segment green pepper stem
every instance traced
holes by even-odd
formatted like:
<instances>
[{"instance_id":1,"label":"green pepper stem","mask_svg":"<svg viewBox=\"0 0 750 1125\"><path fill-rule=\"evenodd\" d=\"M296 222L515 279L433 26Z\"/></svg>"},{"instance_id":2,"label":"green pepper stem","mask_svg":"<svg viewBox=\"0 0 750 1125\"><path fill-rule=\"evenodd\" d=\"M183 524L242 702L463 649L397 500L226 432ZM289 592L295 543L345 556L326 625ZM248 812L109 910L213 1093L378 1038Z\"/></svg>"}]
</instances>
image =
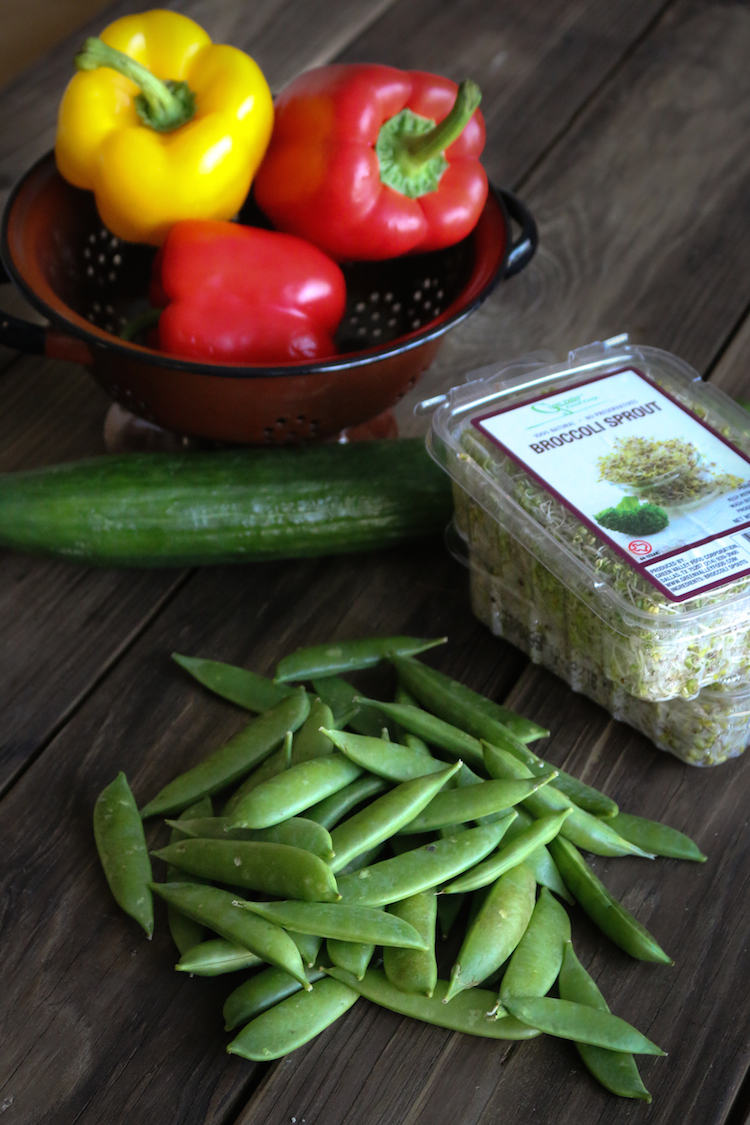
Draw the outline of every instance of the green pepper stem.
<instances>
[{"instance_id":1,"label":"green pepper stem","mask_svg":"<svg viewBox=\"0 0 750 1125\"><path fill-rule=\"evenodd\" d=\"M162 81L144 66L128 55L108 45L96 37L89 37L83 44L74 61L78 70L91 71L103 66L112 69L139 85L141 93L136 100L136 107L143 123L158 131L170 131L179 127L191 119L195 112L195 96L185 82Z\"/></svg>"},{"instance_id":2,"label":"green pepper stem","mask_svg":"<svg viewBox=\"0 0 750 1125\"><path fill-rule=\"evenodd\" d=\"M455 102L449 114L429 131L421 134L404 137L402 141L403 147L398 159L401 168L405 175L413 174L422 168L428 161L441 154L455 141L462 132L481 101L481 89L472 79L465 79L459 86Z\"/></svg>"}]
</instances>

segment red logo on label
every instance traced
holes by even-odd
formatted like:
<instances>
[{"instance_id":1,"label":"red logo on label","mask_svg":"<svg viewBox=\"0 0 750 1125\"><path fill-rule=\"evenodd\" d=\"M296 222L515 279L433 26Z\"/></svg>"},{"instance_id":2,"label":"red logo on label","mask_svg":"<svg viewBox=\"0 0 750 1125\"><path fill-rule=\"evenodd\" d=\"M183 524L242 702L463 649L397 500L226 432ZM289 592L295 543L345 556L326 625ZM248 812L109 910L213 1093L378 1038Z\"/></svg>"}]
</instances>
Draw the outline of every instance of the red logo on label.
<instances>
[{"instance_id":1,"label":"red logo on label","mask_svg":"<svg viewBox=\"0 0 750 1125\"><path fill-rule=\"evenodd\" d=\"M638 555L646 555L652 552L652 545L646 541L640 540L634 540L629 543L628 548L631 553Z\"/></svg>"}]
</instances>

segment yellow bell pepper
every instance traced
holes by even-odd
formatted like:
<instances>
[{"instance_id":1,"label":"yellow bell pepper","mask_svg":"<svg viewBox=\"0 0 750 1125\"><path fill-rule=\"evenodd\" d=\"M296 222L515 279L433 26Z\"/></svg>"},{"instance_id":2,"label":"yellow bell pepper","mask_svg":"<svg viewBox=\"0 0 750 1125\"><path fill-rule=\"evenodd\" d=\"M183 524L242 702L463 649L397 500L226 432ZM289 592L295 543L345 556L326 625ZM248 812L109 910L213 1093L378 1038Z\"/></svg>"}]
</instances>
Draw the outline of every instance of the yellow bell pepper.
<instances>
[{"instance_id":1,"label":"yellow bell pepper","mask_svg":"<svg viewBox=\"0 0 750 1125\"><path fill-rule=\"evenodd\" d=\"M71 79L61 102L55 151L59 173L75 186L93 191L100 216L107 227L122 239L160 245L174 222L187 219L230 219L242 205L269 141L273 124L273 106L269 87L259 67L248 55L230 46L213 44L206 32L186 16L167 10L154 10L117 19L99 37L87 40L75 61L80 71Z\"/></svg>"}]
</instances>

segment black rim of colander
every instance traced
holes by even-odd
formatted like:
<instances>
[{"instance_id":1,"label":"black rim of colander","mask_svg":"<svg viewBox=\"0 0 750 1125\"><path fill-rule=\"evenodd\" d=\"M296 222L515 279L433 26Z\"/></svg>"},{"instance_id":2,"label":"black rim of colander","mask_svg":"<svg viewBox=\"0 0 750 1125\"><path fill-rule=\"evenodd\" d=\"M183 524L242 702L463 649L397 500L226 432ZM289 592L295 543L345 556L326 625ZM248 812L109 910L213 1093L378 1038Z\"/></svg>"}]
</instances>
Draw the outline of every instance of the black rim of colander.
<instances>
[{"instance_id":1,"label":"black rim of colander","mask_svg":"<svg viewBox=\"0 0 750 1125\"><path fill-rule=\"evenodd\" d=\"M342 354L327 360L310 363L295 363L277 367L210 364L168 355L136 344L120 341L115 337L103 341L96 333L69 320L46 303L25 281L16 268L11 255L8 239L9 217L16 199L30 177L45 163L54 161L54 151L50 150L33 165L13 187L3 211L0 235L0 258L9 277L39 313L67 334L83 341L99 354L114 352L132 360L140 359L152 366L222 378L259 378L322 374L369 365L414 349L438 337L463 320L479 307L503 278L509 255L513 249L511 224L503 190L490 183L490 191L502 214L506 232L506 239L503 256L494 274L469 304L432 328L427 327L378 347ZM465 241L474 238L473 231Z\"/></svg>"}]
</instances>

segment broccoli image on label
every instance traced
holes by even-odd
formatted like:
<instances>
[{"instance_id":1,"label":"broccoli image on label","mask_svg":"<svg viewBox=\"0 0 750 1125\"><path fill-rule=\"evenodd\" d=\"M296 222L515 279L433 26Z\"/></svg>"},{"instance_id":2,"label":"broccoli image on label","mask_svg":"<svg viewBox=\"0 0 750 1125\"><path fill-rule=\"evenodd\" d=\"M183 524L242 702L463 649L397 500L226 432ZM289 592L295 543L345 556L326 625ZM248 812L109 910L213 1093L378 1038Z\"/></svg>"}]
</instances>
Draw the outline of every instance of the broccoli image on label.
<instances>
[{"instance_id":1,"label":"broccoli image on label","mask_svg":"<svg viewBox=\"0 0 750 1125\"><path fill-rule=\"evenodd\" d=\"M596 514L595 519L602 527L629 535L643 536L656 534L666 528L670 520L664 508L648 502L641 505L637 497L625 496L616 507L609 507Z\"/></svg>"}]
</instances>

